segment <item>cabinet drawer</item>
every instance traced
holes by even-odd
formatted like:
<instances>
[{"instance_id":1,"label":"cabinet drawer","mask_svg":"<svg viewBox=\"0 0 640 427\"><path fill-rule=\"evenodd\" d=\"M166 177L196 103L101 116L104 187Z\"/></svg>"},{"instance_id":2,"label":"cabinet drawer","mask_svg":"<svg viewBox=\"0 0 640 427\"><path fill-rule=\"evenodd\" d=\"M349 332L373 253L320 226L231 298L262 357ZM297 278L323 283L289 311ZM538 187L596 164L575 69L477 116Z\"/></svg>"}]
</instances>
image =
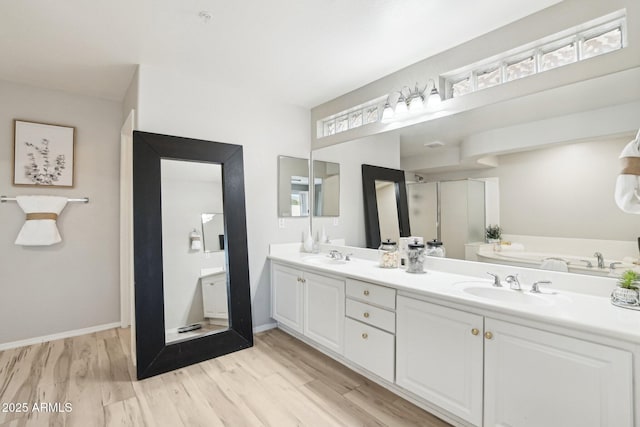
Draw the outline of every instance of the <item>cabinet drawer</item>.
<instances>
[{"instance_id":1,"label":"cabinet drawer","mask_svg":"<svg viewBox=\"0 0 640 427\"><path fill-rule=\"evenodd\" d=\"M357 301L350 299L346 299L346 316L385 330L392 333L395 333L395 313L390 311Z\"/></svg>"},{"instance_id":2,"label":"cabinet drawer","mask_svg":"<svg viewBox=\"0 0 640 427\"><path fill-rule=\"evenodd\" d=\"M345 320L345 356L351 361L361 366L371 372L390 382L394 381L394 362L395 344L394 335L380 330L360 322L347 318Z\"/></svg>"},{"instance_id":3,"label":"cabinet drawer","mask_svg":"<svg viewBox=\"0 0 640 427\"><path fill-rule=\"evenodd\" d=\"M396 301L395 302L396 293L395 289L351 279L347 279L346 284L346 292L347 296L369 303L394 310Z\"/></svg>"}]
</instances>

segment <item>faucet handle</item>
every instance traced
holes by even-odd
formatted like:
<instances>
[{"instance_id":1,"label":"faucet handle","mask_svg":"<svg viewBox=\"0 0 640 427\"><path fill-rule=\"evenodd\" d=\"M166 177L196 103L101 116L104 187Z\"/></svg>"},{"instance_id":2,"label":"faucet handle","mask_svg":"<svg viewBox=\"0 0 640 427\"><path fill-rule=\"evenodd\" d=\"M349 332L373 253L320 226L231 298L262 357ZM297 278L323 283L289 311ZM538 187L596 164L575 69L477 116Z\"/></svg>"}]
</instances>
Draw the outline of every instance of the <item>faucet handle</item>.
<instances>
[{"instance_id":1,"label":"faucet handle","mask_svg":"<svg viewBox=\"0 0 640 427\"><path fill-rule=\"evenodd\" d=\"M498 274L490 273L492 272L488 272L486 273L494 278L493 286L496 287L502 287Z\"/></svg>"},{"instance_id":2,"label":"faucet handle","mask_svg":"<svg viewBox=\"0 0 640 427\"><path fill-rule=\"evenodd\" d=\"M592 262L589 260L580 260L580 262L582 262L586 263L586 267L588 268L592 268L593 266Z\"/></svg>"},{"instance_id":3,"label":"faucet handle","mask_svg":"<svg viewBox=\"0 0 640 427\"><path fill-rule=\"evenodd\" d=\"M610 263L610 267L609 265L610 270L615 270L617 265L620 265L624 263L621 262L614 262Z\"/></svg>"},{"instance_id":4,"label":"faucet handle","mask_svg":"<svg viewBox=\"0 0 640 427\"><path fill-rule=\"evenodd\" d=\"M346 258L343 258L347 261L349 261L352 259L349 257L353 256L353 253L347 253L344 257Z\"/></svg>"},{"instance_id":5,"label":"faucet handle","mask_svg":"<svg viewBox=\"0 0 640 427\"><path fill-rule=\"evenodd\" d=\"M540 285L550 285L552 282L548 280L544 280L540 281L537 281L533 283L530 291L532 293L541 293L541 292L539 288Z\"/></svg>"}]
</instances>

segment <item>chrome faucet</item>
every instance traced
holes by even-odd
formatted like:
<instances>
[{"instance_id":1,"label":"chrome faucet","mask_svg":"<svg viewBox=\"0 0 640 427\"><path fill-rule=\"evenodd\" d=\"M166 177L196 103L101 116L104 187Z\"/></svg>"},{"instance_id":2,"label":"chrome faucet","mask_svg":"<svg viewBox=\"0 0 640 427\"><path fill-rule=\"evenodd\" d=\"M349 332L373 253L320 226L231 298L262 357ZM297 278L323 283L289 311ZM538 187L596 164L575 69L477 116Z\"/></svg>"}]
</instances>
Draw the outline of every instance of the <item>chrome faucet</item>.
<instances>
[{"instance_id":1,"label":"chrome faucet","mask_svg":"<svg viewBox=\"0 0 640 427\"><path fill-rule=\"evenodd\" d=\"M338 260L342 260L343 258L343 254L340 252L336 250L330 250L329 254L328 256L332 259Z\"/></svg>"},{"instance_id":2,"label":"chrome faucet","mask_svg":"<svg viewBox=\"0 0 640 427\"><path fill-rule=\"evenodd\" d=\"M543 280L541 281L537 281L533 283L531 288L530 291L532 293L541 293L540 289L539 288L540 285L550 285L552 282L548 280Z\"/></svg>"},{"instance_id":3,"label":"chrome faucet","mask_svg":"<svg viewBox=\"0 0 640 427\"><path fill-rule=\"evenodd\" d=\"M597 264L598 268L602 269L605 268L604 260L603 255L599 252L595 252L593 256L596 257L597 261Z\"/></svg>"},{"instance_id":4,"label":"chrome faucet","mask_svg":"<svg viewBox=\"0 0 640 427\"><path fill-rule=\"evenodd\" d=\"M521 285L518 278L518 274L514 274L516 275L508 275L505 279L506 282L509 283L511 289L516 290L521 290Z\"/></svg>"},{"instance_id":5,"label":"chrome faucet","mask_svg":"<svg viewBox=\"0 0 640 427\"><path fill-rule=\"evenodd\" d=\"M493 285L495 287L502 287L499 276L496 274L489 272L486 273L494 278Z\"/></svg>"}]
</instances>

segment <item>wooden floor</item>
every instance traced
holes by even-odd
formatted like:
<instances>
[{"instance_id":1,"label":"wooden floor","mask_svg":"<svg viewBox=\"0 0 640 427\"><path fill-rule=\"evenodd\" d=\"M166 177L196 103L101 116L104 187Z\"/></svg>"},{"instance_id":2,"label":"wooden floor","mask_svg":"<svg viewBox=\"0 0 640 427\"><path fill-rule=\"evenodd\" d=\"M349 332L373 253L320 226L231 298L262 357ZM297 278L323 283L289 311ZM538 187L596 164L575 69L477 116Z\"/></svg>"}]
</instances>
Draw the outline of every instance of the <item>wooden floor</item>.
<instances>
[{"instance_id":1,"label":"wooden floor","mask_svg":"<svg viewBox=\"0 0 640 427\"><path fill-rule=\"evenodd\" d=\"M255 335L255 347L141 381L134 381L128 365L129 331L121 328L108 331L0 352L0 427L33 426L166 426L170 427L189 426L425 426L440 427L449 425L395 395L279 330L272 330ZM49 407L35 406L46 402Z\"/></svg>"}]
</instances>

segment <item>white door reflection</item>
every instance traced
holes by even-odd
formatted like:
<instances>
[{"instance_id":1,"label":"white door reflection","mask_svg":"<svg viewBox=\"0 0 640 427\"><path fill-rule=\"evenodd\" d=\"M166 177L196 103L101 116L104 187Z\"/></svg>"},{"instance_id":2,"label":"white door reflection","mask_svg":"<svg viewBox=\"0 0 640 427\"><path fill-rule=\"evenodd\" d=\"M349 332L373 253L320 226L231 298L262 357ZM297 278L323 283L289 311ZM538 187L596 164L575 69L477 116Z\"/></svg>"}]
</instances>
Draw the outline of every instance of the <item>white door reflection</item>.
<instances>
[{"instance_id":1,"label":"white door reflection","mask_svg":"<svg viewBox=\"0 0 640 427\"><path fill-rule=\"evenodd\" d=\"M227 279L225 270L226 260L223 211L223 199L220 164L161 159L162 237L165 337L167 343L180 341L228 329ZM203 224L204 214L210 216L210 228Z\"/></svg>"}]
</instances>

